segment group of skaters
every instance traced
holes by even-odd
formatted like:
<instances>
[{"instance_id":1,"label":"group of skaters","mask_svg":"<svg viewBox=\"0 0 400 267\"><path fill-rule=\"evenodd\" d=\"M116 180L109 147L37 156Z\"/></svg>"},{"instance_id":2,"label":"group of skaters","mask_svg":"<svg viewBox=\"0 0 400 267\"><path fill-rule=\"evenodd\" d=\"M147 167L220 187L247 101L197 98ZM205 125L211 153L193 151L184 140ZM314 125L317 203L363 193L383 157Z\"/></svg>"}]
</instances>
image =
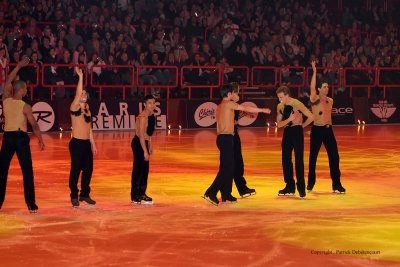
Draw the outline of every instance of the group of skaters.
<instances>
[{"instance_id":1,"label":"group of skaters","mask_svg":"<svg viewBox=\"0 0 400 267\"><path fill-rule=\"evenodd\" d=\"M328 153L333 190L342 193L346 192L340 182L339 157L336 141L332 129L331 115L333 100L327 96L330 87L324 81L316 91L316 72L315 61L312 61L313 71L310 100L312 107L312 113L299 101L291 97L289 88L285 86L278 87L277 94L280 102L277 108L277 117L278 127L284 127L282 143L282 160L285 188L279 191L279 195L294 194L296 185L293 172L292 151L295 150L295 159L297 187L300 197L305 197L304 164L303 160L304 148L303 128L314 121L311 131L311 142L307 190L312 191L316 180L315 170L318 153L323 142ZM22 170L25 201L30 212L35 214L38 210L35 199L34 180L28 130L28 121L38 139L40 150L45 148L39 127L33 115L31 106L22 100L27 94L27 84L20 80L14 81L20 69L29 64L29 58L24 57L8 75L2 96L5 124L0 156L0 210L4 202L9 168L11 160L16 152ZM217 109L217 145L220 152L220 165L218 174L214 181L204 194L203 198L215 205L220 204L216 194L220 191L222 202L236 202L237 200L232 194L232 185L234 180L241 198L256 194L255 189L249 188L244 177L244 167L238 125L239 112L262 113L271 114L271 109L245 106L239 104L239 87L236 83L221 86L220 92L222 100ZM70 107L72 135L69 145L71 164L69 180L70 196L72 207L78 207L83 202L93 206L97 202L90 197L90 185L93 169L93 155L98 153L93 135L91 113L87 102L88 96L83 87L83 71L77 67L75 71L79 78L74 99ZM136 117L136 129L131 144L134 157L131 181L131 201L135 204L153 204L152 198L146 195L149 167L149 158L153 151L152 138L155 128L155 120L154 111L157 104L153 95L146 95L143 100L144 110ZM81 175L81 191L78 187L78 182ZM303 115L308 117L303 123Z\"/></svg>"},{"instance_id":2,"label":"group of skaters","mask_svg":"<svg viewBox=\"0 0 400 267\"><path fill-rule=\"evenodd\" d=\"M315 175L317 157L323 142L328 154L332 187L333 192L345 193L345 189L340 182L339 155L336 140L332 128L332 115L333 99L328 96L329 88L328 83L321 81L317 94L316 77L317 73L315 59L312 63L313 74L310 86L310 97L311 111L300 101L290 96L290 89L286 86L281 86L275 91L280 102L277 107L277 128L284 127L282 142L282 162L285 187L278 192L278 196L294 195L296 187L301 198L306 197L306 190L312 191L316 182L316 173ZM220 164L218 173L212 184L205 192L203 198L215 206L220 202L216 194L221 191L221 202L236 202L237 198L231 195L233 180L236 184L240 197L246 197L255 194L255 189L249 189L243 176L244 170L240 139L237 128L239 111L270 114L271 110L267 108L257 108L238 104L239 96L238 86L234 84L221 86L220 93L223 99L217 108L216 114L217 126L217 145L220 152ZM307 188L305 184L304 173L304 134L303 129L312 122L310 142L309 170ZM295 166L297 183L295 182L292 158L293 149L295 156Z\"/></svg>"}]
</instances>

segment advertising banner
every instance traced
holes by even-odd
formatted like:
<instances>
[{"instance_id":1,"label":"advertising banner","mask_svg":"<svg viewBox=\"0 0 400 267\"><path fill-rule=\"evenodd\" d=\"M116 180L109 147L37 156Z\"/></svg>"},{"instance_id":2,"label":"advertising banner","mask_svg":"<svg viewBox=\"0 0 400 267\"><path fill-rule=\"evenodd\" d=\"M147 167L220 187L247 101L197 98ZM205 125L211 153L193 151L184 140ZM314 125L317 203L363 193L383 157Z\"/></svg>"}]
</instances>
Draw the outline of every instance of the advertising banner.
<instances>
[{"instance_id":1,"label":"advertising banner","mask_svg":"<svg viewBox=\"0 0 400 267\"><path fill-rule=\"evenodd\" d=\"M388 100L378 99L369 99L368 104L369 102L369 123L380 123L384 124L391 123L399 123L400 121L400 110L399 112L400 101L396 99L391 100L387 99Z\"/></svg>"}]
</instances>

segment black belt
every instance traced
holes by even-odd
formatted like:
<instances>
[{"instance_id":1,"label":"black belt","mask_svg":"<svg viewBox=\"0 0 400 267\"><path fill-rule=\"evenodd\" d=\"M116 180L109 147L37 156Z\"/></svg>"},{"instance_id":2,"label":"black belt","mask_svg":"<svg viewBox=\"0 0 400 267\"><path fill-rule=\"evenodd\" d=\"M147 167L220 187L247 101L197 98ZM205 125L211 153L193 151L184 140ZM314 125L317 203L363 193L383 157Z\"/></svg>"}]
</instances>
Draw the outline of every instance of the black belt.
<instances>
[{"instance_id":1,"label":"black belt","mask_svg":"<svg viewBox=\"0 0 400 267\"><path fill-rule=\"evenodd\" d=\"M332 128L332 125L331 124L327 124L325 125L321 125L323 126L318 125L314 125L312 126L319 127L328 128Z\"/></svg>"}]
</instances>

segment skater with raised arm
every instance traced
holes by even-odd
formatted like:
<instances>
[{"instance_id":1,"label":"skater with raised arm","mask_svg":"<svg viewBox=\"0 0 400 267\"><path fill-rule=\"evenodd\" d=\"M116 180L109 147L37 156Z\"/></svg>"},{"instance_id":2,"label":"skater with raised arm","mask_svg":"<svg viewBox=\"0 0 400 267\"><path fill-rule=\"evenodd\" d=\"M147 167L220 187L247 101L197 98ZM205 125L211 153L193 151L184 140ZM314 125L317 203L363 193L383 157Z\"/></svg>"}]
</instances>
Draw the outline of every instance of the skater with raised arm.
<instances>
[{"instance_id":1,"label":"skater with raised arm","mask_svg":"<svg viewBox=\"0 0 400 267\"><path fill-rule=\"evenodd\" d=\"M239 134L238 128L238 123L240 112L239 110L234 110L234 136L233 140L234 146L234 174L233 179L239 193L240 197L248 197L252 195L256 194L256 190L247 186L246 178L245 180L244 175L244 163L242 154L241 141ZM233 92L232 101L238 102L240 98L239 96L240 88L238 83L230 83L233 88Z\"/></svg>"},{"instance_id":2,"label":"skater with raised arm","mask_svg":"<svg viewBox=\"0 0 400 267\"><path fill-rule=\"evenodd\" d=\"M97 203L90 196L91 189L90 185L93 169L93 155L97 154L97 148L93 136L91 114L87 100L88 96L86 90L83 89L83 71L78 68L74 68L79 78L74 99L70 107L71 120L72 124L72 137L69 143L69 149L71 160L71 165L69 181L71 203L73 207L78 207L82 201L90 205L94 205ZM78 184L79 177L82 172L81 183L81 190L79 193Z\"/></svg>"},{"instance_id":3,"label":"skater with raised arm","mask_svg":"<svg viewBox=\"0 0 400 267\"><path fill-rule=\"evenodd\" d=\"M146 194L149 170L149 163L150 157L153 152L152 136L155 129L155 120L154 111L156 107L155 97L151 95L147 95L143 100L144 110L136 117L136 132L134 137L132 140L131 145L134 156L133 169L131 179L131 200L133 204L153 204L153 199Z\"/></svg>"},{"instance_id":4,"label":"skater with raised arm","mask_svg":"<svg viewBox=\"0 0 400 267\"><path fill-rule=\"evenodd\" d=\"M3 110L5 121L4 133L0 155L0 210L5 199L6 187L10 163L15 153L16 153L22 170L23 178L25 202L26 202L28 209L31 213L36 213L38 209L35 198L34 179L30 146L30 139L27 130L27 121L32 126L32 130L38 139L40 150L44 149L44 145L39 127L33 115L31 106L25 103L22 99L27 93L27 84L23 81L19 80L12 83L20 69L28 65L30 58L24 57L11 72L6 81L2 97L3 105ZM10 93L14 87L14 94Z\"/></svg>"},{"instance_id":5,"label":"skater with raised arm","mask_svg":"<svg viewBox=\"0 0 400 267\"><path fill-rule=\"evenodd\" d=\"M223 85L220 90L220 94L223 99L217 108L216 114L217 128L217 145L220 152L220 162L219 171L214 181L204 194L203 198L214 205L218 205L219 201L217 197L217 192L221 190L221 196L222 202L235 202L238 200L231 195L234 172L234 166L235 162L234 155L234 111L237 110L253 113L257 113L261 112L269 114L271 110L239 105L232 100L233 94L233 87L230 85Z\"/></svg>"},{"instance_id":6,"label":"skater with raised arm","mask_svg":"<svg viewBox=\"0 0 400 267\"><path fill-rule=\"evenodd\" d=\"M311 64L312 64L313 73L310 85L310 101L314 118L314 123L311 129L310 145L309 168L307 190L312 191L316 182L316 165L318 154L323 142L327 152L329 160L330 174L332 181L332 189L334 192L345 193L345 189L342 185L340 179L341 173L339 167L339 156L337 144L332 127L332 116L333 98L328 97L329 89L329 84L323 80L318 88L318 95L316 88L316 78L317 74L316 67L316 62L314 59Z\"/></svg>"},{"instance_id":7,"label":"skater with raised arm","mask_svg":"<svg viewBox=\"0 0 400 267\"><path fill-rule=\"evenodd\" d=\"M295 194L295 183L293 169L292 155L293 149L295 154L295 163L297 183L297 189L300 197L304 198L306 196L304 174L304 137L303 128L310 124L314 118L312 114L305 106L305 105L298 100L290 97L290 89L285 86L281 86L275 91L280 102L277 107L277 124L278 128L284 127L284 130L282 140L282 163L284 176L284 180L286 185L284 189L278 191L278 196ZM307 116L307 120L303 122L303 115Z\"/></svg>"}]
</instances>

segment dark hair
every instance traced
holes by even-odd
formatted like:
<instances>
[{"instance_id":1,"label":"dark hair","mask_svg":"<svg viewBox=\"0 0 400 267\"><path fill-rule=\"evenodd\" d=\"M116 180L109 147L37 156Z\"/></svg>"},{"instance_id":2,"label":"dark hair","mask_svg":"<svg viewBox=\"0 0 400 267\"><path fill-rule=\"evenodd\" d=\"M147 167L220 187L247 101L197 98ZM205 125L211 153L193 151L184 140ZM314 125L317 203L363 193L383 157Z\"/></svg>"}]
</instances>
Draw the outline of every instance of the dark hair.
<instances>
[{"instance_id":1,"label":"dark hair","mask_svg":"<svg viewBox=\"0 0 400 267\"><path fill-rule=\"evenodd\" d=\"M230 85L232 86L233 90L234 93L238 94L240 91L240 87L238 83L236 82L231 82Z\"/></svg>"},{"instance_id":2,"label":"dark hair","mask_svg":"<svg viewBox=\"0 0 400 267\"><path fill-rule=\"evenodd\" d=\"M233 91L233 87L229 84L225 84L221 86L220 90L220 94L222 98L227 97L228 93L232 93Z\"/></svg>"},{"instance_id":3,"label":"dark hair","mask_svg":"<svg viewBox=\"0 0 400 267\"><path fill-rule=\"evenodd\" d=\"M325 83L329 84L327 80L325 79L321 79L318 83L317 85L319 89L320 88L321 88L323 83Z\"/></svg>"},{"instance_id":4,"label":"dark hair","mask_svg":"<svg viewBox=\"0 0 400 267\"><path fill-rule=\"evenodd\" d=\"M287 86L283 85L281 86L276 90L276 94L283 93L285 95L289 95L290 97L290 90Z\"/></svg>"},{"instance_id":5,"label":"dark hair","mask_svg":"<svg viewBox=\"0 0 400 267\"><path fill-rule=\"evenodd\" d=\"M21 80L16 80L18 81L14 81L13 86L15 92L16 92L23 88L27 86L26 82L25 82Z\"/></svg>"},{"instance_id":6,"label":"dark hair","mask_svg":"<svg viewBox=\"0 0 400 267\"><path fill-rule=\"evenodd\" d=\"M150 95L146 95L143 99L142 102L145 103L147 103L148 100L155 99L155 97L153 95L149 94Z\"/></svg>"}]
</instances>

